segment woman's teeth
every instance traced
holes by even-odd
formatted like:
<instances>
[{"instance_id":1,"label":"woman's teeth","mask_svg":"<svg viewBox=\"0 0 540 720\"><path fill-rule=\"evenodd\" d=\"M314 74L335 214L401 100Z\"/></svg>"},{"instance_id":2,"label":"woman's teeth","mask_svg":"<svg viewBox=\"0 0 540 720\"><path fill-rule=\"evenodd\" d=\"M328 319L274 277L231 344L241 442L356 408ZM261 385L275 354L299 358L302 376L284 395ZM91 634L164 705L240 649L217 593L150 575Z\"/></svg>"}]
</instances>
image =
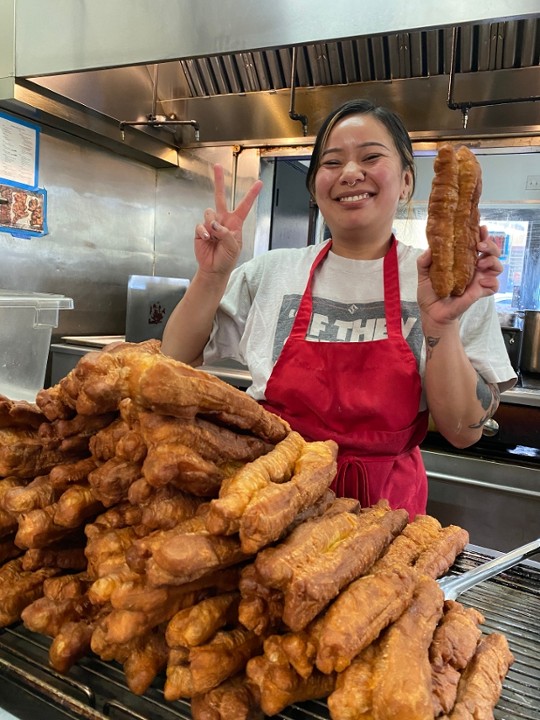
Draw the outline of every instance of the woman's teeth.
<instances>
[{"instance_id":1,"label":"woman's teeth","mask_svg":"<svg viewBox=\"0 0 540 720\"><path fill-rule=\"evenodd\" d=\"M363 193L358 195L352 196L343 197L339 198L340 202L356 202L370 197L369 193Z\"/></svg>"}]
</instances>

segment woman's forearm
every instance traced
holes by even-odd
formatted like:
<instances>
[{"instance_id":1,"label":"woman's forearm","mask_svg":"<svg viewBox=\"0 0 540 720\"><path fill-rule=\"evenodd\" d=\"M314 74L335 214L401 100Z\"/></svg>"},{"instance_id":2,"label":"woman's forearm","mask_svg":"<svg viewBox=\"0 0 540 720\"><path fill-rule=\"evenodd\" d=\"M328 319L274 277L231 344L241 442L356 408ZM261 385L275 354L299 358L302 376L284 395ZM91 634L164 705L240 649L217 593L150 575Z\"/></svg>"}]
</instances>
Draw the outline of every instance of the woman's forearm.
<instances>
[{"instance_id":1,"label":"woman's forearm","mask_svg":"<svg viewBox=\"0 0 540 720\"><path fill-rule=\"evenodd\" d=\"M202 354L211 332L213 320L226 287L229 275L213 273L205 273L198 270L186 291L182 299L175 308L167 323L163 334L162 345L162 352L178 360L191 365L200 365L202 361Z\"/></svg>"},{"instance_id":2,"label":"woman's forearm","mask_svg":"<svg viewBox=\"0 0 540 720\"><path fill-rule=\"evenodd\" d=\"M498 388L488 384L478 375L465 353L459 334L459 323L455 322L439 327L433 324L424 323L424 333L426 341L426 361L424 383L429 411L439 432L452 444L458 447L467 447L480 439L483 427L487 419L492 416L498 405Z\"/></svg>"}]
</instances>

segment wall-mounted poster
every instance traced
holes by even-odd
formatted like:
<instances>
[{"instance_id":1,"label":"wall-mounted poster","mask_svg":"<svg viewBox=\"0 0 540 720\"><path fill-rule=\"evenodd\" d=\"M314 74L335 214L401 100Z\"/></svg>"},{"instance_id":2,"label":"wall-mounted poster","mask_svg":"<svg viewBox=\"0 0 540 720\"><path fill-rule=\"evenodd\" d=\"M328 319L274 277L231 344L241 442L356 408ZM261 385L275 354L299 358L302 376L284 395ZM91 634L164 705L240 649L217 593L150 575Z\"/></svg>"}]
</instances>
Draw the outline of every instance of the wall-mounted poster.
<instances>
[{"instance_id":1,"label":"wall-mounted poster","mask_svg":"<svg viewBox=\"0 0 540 720\"><path fill-rule=\"evenodd\" d=\"M46 201L47 197L45 189L27 190L9 185L0 184L0 231L6 231L12 234L23 236L28 235L43 235L47 233L46 216Z\"/></svg>"},{"instance_id":2,"label":"wall-mounted poster","mask_svg":"<svg viewBox=\"0 0 540 720\"><path fill-rule=\"evenodd\" d=\"M33 124L4 113L0 111L0 183L4 183L27 189L38 189L39 126Z\"/></svg>"}]
</instances>

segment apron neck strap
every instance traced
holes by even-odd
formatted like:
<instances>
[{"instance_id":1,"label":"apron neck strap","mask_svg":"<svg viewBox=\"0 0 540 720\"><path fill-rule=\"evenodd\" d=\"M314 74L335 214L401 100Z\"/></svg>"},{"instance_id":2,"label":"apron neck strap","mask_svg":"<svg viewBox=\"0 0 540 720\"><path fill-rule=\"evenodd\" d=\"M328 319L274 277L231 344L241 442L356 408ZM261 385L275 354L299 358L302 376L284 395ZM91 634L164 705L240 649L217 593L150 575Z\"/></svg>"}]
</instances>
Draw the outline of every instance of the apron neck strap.
<instances>
[{"instance_id":1,"label":"apron neck strap","mask_svg":"<svg viewBox=\"0 0 540 720\"><path fill-rule=\"evenodd\" d=\"M392 234L390 247L384 257L383 266L385 312L388 337L402 336L401 323L401 311L398 262L397 257L397 241ZM297 338L306 339L313 310L312 289L313 281L315 271L327 256L332 246L332 239L321 249L311 267L309 277L293 325L291 335Z\"/></svg>"}]
</instances>

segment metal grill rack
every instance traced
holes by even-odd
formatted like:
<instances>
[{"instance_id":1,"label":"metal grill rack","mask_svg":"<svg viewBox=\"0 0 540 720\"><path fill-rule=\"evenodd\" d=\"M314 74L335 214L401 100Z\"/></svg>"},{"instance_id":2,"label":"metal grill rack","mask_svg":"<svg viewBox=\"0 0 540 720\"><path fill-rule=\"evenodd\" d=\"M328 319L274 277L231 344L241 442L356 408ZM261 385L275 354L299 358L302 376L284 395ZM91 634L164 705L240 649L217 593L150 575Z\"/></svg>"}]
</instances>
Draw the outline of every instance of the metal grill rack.
<instances>
[{"instance_id":1,"label":"metal grill rack","mask_svg":"<svg viewBox=\"0 0 540 720\"><path fill-rule=\"evenodd\" d=\"M191 720L190 704L186 701L167 703L162 696L163 679L159 677L143 697L134 696L126 686L121 665L104 662L93 656L82 659L65 677L51 669L47 659L50 640L19 625L0 631L0 706L23 720L62 720L67 718L93 720ZM465 605L476 607L485 617L484 633L499 631L506 635L516 660L506 677L501 698L494 713L496 720L540 720L540 566L535 563L524 563L464 593L458 600ZM279 720L330 720L326 702L315 701L290 706L278 716ZM464 572L489 559L485 554L467 548L451 570L455 573Z\"/></svg>"}]
</instances>

